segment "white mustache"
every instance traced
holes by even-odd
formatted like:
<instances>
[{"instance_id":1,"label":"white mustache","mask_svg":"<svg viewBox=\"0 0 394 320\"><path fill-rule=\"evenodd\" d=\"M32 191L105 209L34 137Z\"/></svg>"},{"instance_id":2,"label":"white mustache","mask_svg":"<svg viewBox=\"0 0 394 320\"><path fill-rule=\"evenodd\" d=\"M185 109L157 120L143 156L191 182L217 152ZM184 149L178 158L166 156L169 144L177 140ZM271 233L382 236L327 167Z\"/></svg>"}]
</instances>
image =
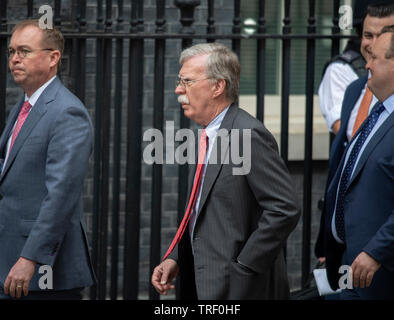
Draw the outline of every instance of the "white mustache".
<instances>
[{"instance_id":1,"label":"white mustache","mask_svg":"<svg viewBox=\"0 0 394 320\"><path fill-rule=\"evenodd\" d=\"M189 100L187 96L185 95L179 95L177 99L180 104L189 104Z\"/></svg>"}]
</instances>

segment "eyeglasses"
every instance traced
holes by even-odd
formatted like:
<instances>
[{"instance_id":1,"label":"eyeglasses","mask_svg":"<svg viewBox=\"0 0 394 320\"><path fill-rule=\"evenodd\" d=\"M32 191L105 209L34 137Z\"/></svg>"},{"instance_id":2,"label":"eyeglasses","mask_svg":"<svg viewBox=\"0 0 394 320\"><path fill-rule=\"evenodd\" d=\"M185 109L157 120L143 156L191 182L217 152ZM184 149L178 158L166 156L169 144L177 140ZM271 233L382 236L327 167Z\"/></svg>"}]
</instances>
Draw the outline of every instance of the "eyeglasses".
<instances>
[{"instance_id":1,"label":"eyeglasses","mask_svg":"<svg viewBox=\"0 0 394 320\"><path fill-rule=\"evenodd\" d=\"M175 85L176 87L181 86L185 88L191 85L192 83L203 80L209 79L211 78L194 79L195 80L182 78L179 75L175 82Z\"/></svg>"},{"instance_id":2,"label":"eyeglasses","mask_svg":"<svg viewBox=\"0 0 394 320\"><path fill-rule=\"evenodd\" d=\"M10 59L15 55L13 54L17 53L18 57L22 59L26 58L26 56L35 51L53 51L54 49L47 48L41 49L31 50L23 48L21 49L14 50L13 48L9 48L7 51L8 58Z\"/></svg>"}]
</instances>

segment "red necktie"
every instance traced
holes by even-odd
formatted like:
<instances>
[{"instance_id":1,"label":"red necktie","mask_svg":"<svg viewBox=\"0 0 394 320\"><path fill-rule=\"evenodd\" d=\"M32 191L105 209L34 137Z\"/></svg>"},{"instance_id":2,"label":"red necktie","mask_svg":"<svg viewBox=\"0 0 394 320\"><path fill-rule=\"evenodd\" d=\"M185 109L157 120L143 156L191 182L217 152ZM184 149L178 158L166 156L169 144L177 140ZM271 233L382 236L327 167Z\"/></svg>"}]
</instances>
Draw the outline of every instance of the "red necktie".
<instances>
[{"instance_id":1,"label":"red necktie","mask_svg":"<svg viewBox=\"0 0 394 320\"><path fill-rule=\"evenodd\" d=\"M22 107L18 116L16 125L13 132L10 146L9 151L10 153L16 138L18 136L19 132L25 121L28 115L31 108L32 107L28 101L25 101Z\"/></svg>"},{"instance_id":2,"label":"red necktie","mask_svg":"<svg viewBox=\"0 0 394 320\"><path fill-rule=\"evenodd\" d=\"M368 115L369 108L372 100L372 94L371 90L367 87L363 98L358 111L354 126L353 125L352 137L351 135L352 139L354 135L360 127L363 122L364 122Z\"/></svg>"},{"instance_id":3,"label":"red necktie","mask_svg":"<svg viewBox=\"0 0 394 320\"><path fill-rule=\"evenodd\" d=\"M193 185L191 193L186 212L175 236L172 242L163 259L164 261L173 250L175 246L179 243L182 237L190 218L192 210L194 207L197 197L201 182L203 168L208 144L207 142L208 138L205 129L203 129L200 138L198 161L196 172Z\"/></svg>"}]
</instances>

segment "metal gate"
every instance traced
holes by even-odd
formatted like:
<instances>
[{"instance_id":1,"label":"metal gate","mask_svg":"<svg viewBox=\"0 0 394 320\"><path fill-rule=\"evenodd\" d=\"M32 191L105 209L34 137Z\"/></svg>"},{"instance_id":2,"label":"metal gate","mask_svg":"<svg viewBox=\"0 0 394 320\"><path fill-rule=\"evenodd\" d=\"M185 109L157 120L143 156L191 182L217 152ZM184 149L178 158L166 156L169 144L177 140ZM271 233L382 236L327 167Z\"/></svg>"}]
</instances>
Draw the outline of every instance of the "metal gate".
<instances>
[{"instance_id":1,"label":"metal gate","mask_svg":"<svg viewBox=\"0 0 394 320\"><path fill-rule=\"evenodd\" d=\"M90 171L91 187L84 191L91 195L85 206L92 212L90 222L93 263L98 277L98 284L90 290L90 299L137 299L139 295L141 230L141 184L143 172L141 163L143 144L142 138L144 115L144 72L147 65L145 51L147 46L155 46L151 73L153 77L153 127L162 131L165 118L164 104L166 87L165 72L167 57L166 46L169 41L178 42L180 48L188 47L195 41L207 41L226 40L231 42L233 50L239 55L242 41L257 40L256 90L257 102L257 118L264 121L264 98L266 90L264 75L266 64L266 40L273 39L282 43L281 96L281 121L280 150L282 158L288 165L290 73L290 52L293 40L304 40L306 44L306 102L303 198L302 237L302 285L310 272L312 184L313 99L314 91L316 39L330 39L332 44L331 55L339 54L340 39L348 37L341 34L338 25L340 0L332 0L333 22L331 35L316 35L315 0L308 0L309 12L305 13L308 25L306 34L292 34L292 22L290 18L291 0L283 0L284 16L280 33L267 33L265 11L270 1L259 0L257 32L251 35L241 34L240 0L235 0L231 2L233 15L227 18L232 25L231 32L218 33L215 18L219 6L231 1L199 0L103 1L51 1L54 9L54 24L62 30L66 40L65 70L61 74L64 81L86 105L92 99L96 100L90 110L95 126L95 147ZM149 271L153 269L161 260L163 172L163 165L153 164L151 173L150 230ZM6 74L7 62L6 54L12 21L7 18L11 1L0 0L0 64L2 74ZM178 223L182 217L186 200L187 178L187 166L180 164L176 175L178 194L177 205ZM0 76L0 127L4 127L6 117L7 95L7 77ZM201 3L205 3L205 32L196 32L194 13ZM168 31L167 22L166 9L175 7L178 12L179 28ZM25 1L25 17L36 16L37 1ZM179 128L190 127L190 121L179 112ZM144 9L147 5L154 8L156 16L144 17ZM62 9L71 11L72 21L62 20ZM149 299L159 299L157 293L150 286ZM89 68L95 69L95 78L87 78ZM122 88L128 92L126 101L122 100ZM86 93L91 89L95 96ZM127 65L127 73L122 69ZM95 53L89 56L89 50ZM124 209L124 215L119 214Z\"/></svg>"}]
</instances>

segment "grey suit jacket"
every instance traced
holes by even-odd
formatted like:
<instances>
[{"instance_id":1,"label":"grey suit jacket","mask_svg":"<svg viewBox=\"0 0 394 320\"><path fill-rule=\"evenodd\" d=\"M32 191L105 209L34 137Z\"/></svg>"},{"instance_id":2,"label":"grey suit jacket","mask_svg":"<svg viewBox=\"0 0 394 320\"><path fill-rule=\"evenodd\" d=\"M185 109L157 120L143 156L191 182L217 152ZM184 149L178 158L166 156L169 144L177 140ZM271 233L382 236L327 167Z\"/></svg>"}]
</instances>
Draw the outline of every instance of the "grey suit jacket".
<instances>
[{"instance_id":1,"label":"grey suit jacket","mask_svg":"<svg viewBox=\"0 0 394 320\"><path fill-rule=\"evenodd\" d=\"M245 132L241 129L251 129L251 149L250 172L244 175L233 175L233 168L239 167L230 160L228 164L224 161L220 161L216 164L208 164L201 194L198 217L196 221L192 242L187 231L181 241L170 257L176 260L180 267L180 297L187 299L198 297L200 299L288 299L289 291L286 269L283 252L287 237L297 224L300 212L295 200L295 194L289 173L278 153L277 143L261 122L233 104L229 109L223 120L220 129L227 129L229 134L236 129L240 129L240 136ZM235 148L234 141L230 140L229 145L219 152L219 158L227 153L231 154L231 148ZM189 185L194 181L195 165L190 172ZM241 136L240 153L244 148ZM216 139L214 149L220 140ZM193 243L193 254L190 248ZM195 289L197 296L192 293Z\"/></svg>"},{"instance_id":2,"label":"grey suit jacket","mask_svg":"<svg viewBox=\"0 0 394 320\"><path fill-rule=\"evenodd\" d=\"M37 262L36 271L30 283L30 290L39 290L39 279L43 274L37 273L41 265L52 266L54 291L89 286L94 283L95 278L90 259L84 219L82 197L84 180L87 170L89 157L92 150L93 130L90 118L81 101L65 88L59 79L55 78L43 92L30 112L16 139L0 178L0 286L4 287L4 282L10 270L20 256ZM0 158L5 159L6 144L23 103L23 98L11 111L5 129L0 138Z\"/></svg>"}]
</instances>

